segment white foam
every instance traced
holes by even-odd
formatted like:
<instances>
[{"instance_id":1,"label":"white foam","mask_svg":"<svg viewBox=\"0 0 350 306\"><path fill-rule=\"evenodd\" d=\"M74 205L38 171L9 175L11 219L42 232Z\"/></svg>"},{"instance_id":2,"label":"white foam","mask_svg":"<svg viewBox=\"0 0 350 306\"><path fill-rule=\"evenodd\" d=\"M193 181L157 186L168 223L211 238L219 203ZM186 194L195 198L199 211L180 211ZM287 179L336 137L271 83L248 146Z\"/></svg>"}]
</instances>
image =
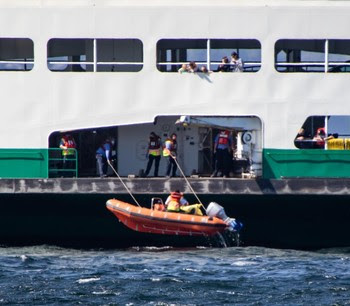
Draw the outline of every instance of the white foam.
<instances>
[{"instance_id":1,"label":"white foam","mask_svg":"<svg viewBox=\"0 0 350 306\"><path fill-rule=\"evenodd\" d=\"M109 292L106 290L102 290L104 291L96 292L97 291L92 292L93 294L98 295L108 294Z\"/></svg>"},{"instance_id":2,"label":"white foam","mask_svg":"<svg viewBox=\"0 0 350 306\"><path fill-rule=\"evenodd\" d=\"M87 283L97 281L101 279L98 277L94 278L79 279L77 282L80 284Z\"/></svg>"},{"instance_id":3,"label":"white foam","mask_svg":"<svg viewBox=\"0 0 350 306\"><path fill-rule=\"evenodd\" d=\"M239 266L247 266L256 264L255 262L243 261L235 261L237 262L233 262L232 265Z\"/></svg>"}]
</instances>

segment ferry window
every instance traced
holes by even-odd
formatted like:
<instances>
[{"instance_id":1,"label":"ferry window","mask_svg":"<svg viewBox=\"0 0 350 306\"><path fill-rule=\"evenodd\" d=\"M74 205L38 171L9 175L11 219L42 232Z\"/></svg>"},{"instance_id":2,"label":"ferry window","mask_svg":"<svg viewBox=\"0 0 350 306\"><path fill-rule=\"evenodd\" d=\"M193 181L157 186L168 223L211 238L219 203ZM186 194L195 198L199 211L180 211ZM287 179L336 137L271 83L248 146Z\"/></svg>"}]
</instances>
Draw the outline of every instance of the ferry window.
<instances>
[{"instance_id":1,"label":"ferry window","mask_svg":"<svg viewBox=\"0 0 350 306\"><path fill-rule=\"evenodd\" d=\"M137 39L97 39L97 71L107 71L130 72L137 72L141 70L143 66L143 49L142 42Z\"/></svg>"},{"instance_id":2,"label":"ferry window","mask_svg":"<svg viewBox=\"0 0 350 306\"><path fill-rule=\"evenodd\" d=\"M29 71L33 69L34 63L34 49L33 40L26 38L0 38L0 71Z\"/></svg>"},{"instance_id":3,"label":"ferry window","mask_svg":"<svg viewBox=\"0 0 350 306\"><path fill-rule=\"evenodd\" d=\"M284 39L276 42L275 47L275 67L278 72L306 72L322 73L327 72L350 72L350 40L320 39L314 40L292 39Z\"/></svg>"},{"instance_id":4,"label":"ferry window","mask_svg":"<svg viewBox=\"0 0 350 306\"><path fill-rule=\"evenodd\" d=\"M136 72L141 70L143 66L143 46L141 41L137 39L52 39L48 42L47 49L47 62L48 68L52 71L89 72Z\"/></svg>"},{"instance_id":5,"label":"ferry window","mask_svg":"<svg viewBox=\"0 0 350 306\"><path fill-rule=\"evenodd\" d=\"M260 42L254 39L163 39L158 41L157 46L157 67L160 72L178 72L182 65L193 61L200 67L198 68L204 67L208 70L215 72L219 72L219 65L222 64L222 59L226 56L228 61L226 66L227 68L226 72L233 72L233 65L230 64L231 60L231 55L234 51L243 62L243 72L256 72L260 70L261 64L261 46Z\"/></svg>"},{"instance_id":6,"label":"ferry window","mask_svg":"<svg viewBox=\"0 0 350 306\"><path fill-rule=\"evenodd\" d=\"M93 71L93 39L50 39L47 46L48 62L48 68L52 71L69 71L78 72Z\"/></svg>"},{"instance_id":7,"label":"ferry window","mask_svg":"<svg viewBox=\"0 0 350 306\"><path fill-rule=\"evenodd\" d=\"M315 141L317 134L317 130L326 126L325 119L326 121L326 116L311 116L306 119L306 120L302 126L297 133L296 138L295 136L294 142L295 146L300 149L306 149L319 148L316 141Z\"/></svg>"},{"instance_id":8,"label":"ferry window","mask_svg":"<svg viewBox=\"0 0 350 306\"><path fill-rule=\"evenodd\" d=\"M296 147L300 149L318 149L339 150L350 149L350 116L346 115L332 115L328 116L312 116L308 117L296 135L294 142Z\"/></svg>"},{"instance_id":9,"label":"ferry window","mask_svg":"<svg viewBox=\"0 0 350 306\"><path fill-rule=\"evenodd\" d=\"M324 72L325 54L325 40L291 40L288 39L284 40L279 40L275 45L275 67L277 71L282 72Z\"/></svg>"},{"instance_id":10,"label":"ferry window","mask_svg":"<svg viewBox=\"0 0 350 306\"><path fill-rule=\"evenodd\" d=\"M336 73L343 72L350 72L350 40L329 40L328 47L329 47L328 52L328 72L332 72Z\"/></svg>"}]
</instances>

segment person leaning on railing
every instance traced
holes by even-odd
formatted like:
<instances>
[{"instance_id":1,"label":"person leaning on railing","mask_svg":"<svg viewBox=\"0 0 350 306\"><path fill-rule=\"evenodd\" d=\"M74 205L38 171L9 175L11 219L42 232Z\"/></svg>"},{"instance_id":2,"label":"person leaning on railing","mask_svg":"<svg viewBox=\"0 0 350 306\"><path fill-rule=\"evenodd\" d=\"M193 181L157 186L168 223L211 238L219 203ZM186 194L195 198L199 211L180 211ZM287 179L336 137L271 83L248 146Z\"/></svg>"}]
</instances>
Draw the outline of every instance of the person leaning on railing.
<instances>
[{"instance_id":1,"label":"person leaning on railing","mask_svg":"<svg viewBox=\"0 0 350 306\"><path fill-rule=\"evenodd\" d=\"M177 71L181 74L184 73L188 73L189 72L189 68L188 68L187 64L182 64L181 68Z\"/></svg>"},{"instance_id":2,"label":"person leaning on railing","mask_svg":"<svg viewBox=\"0 0 350 306\"><path fill-rule=\"evenodd\" d=\"M191 61L188 66L188 72L193 73L195 73L199 71L199 68L197 64L193 61Z\"/></svg>"},{"instance_id":3,"label":"person leaning on railing","mask_svg":"<svg viewBox=\"0 0 350 306\"><path fill-rule=\"evenodd\" d=\"M230 67L231 69L227 56L224 56L222 59L221 63L218 67L217 72L230 72Z\"/></svg>"},{"instance_id":4,"label":"person leaning on railing","mask_svg":"<svg viewBox=\"0 0 350 306\"><path fill-rule=\"evenodd\" d=\"M243 72L243 62L241 58L239 58L237 53L236 52L232 52L231 57L231 71L234 72Z\"/></svg>"}]
</instances>

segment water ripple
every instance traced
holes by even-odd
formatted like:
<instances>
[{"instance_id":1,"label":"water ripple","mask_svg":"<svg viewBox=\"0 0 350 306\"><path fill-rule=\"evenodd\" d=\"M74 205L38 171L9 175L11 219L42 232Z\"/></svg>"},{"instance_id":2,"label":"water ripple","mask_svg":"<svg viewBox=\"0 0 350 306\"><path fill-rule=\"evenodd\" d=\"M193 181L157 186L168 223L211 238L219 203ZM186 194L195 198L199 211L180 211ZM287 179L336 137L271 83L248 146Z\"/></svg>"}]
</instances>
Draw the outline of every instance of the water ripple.
<instances>
[{"instance_id":1,"label":"water ripple","mask_svg":"<svg viewBox=\"0 0 350 306\"><path fill-rule=\"evenodd\" d=\"M49 304L144 305L273 305L319 305L321 300L323 305L341 305L350 304L350 268L349 264L350 254L349 248L320 250L316 252L271 249L257 247L217 249L206 248L178 249L168 247L160 248L133 248L125 250L97 250L85 251L42 246L22 248L0 248L0 304L23 304L45 305Z\"/></svg>"}]
</instances>

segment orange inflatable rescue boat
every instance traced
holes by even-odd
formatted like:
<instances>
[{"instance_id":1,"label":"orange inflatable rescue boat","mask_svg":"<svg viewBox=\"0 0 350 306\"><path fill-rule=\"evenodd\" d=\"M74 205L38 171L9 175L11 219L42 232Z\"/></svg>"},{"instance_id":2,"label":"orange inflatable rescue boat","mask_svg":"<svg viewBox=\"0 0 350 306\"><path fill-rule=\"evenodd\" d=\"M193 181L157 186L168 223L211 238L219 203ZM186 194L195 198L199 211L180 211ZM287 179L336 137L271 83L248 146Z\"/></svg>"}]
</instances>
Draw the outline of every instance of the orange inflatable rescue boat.
<instances>
[{"instance_id":1,"label":"orange inflatable rescue boat","mask_svg":"<svg viewBox=\"0 0 350 306\"><path fill-rule=\"evenodd\" d=\"M207 209L208 216L201 216L197 215L157 210L157 204L153 205L153 200L158 198L153 198L152 201L151 209L133 205L116 199L111 199L107 201L106 206L121 222L129 228L136 231L148 233L171 235L204 236L212 236L218 233L223 232L227 229L235 232L236 230L232 223L236 224L235 219L229 218L226 216L221 206L214 202L210 203ZM213 215L220 215L218 217Z\"/></svg>"}]
</instances>

